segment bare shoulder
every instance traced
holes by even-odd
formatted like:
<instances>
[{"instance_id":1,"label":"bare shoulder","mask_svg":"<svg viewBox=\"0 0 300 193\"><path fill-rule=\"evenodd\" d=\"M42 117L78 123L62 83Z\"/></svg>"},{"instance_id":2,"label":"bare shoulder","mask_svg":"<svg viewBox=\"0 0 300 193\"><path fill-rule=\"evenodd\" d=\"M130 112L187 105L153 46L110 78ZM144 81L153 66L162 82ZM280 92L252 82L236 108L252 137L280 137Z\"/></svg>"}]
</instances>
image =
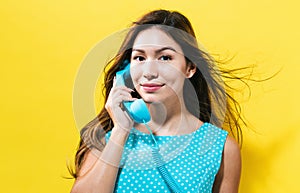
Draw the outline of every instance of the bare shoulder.
<instances>
[{"instance_id":1,"label":"bare shoulder","mask_svg":"<svg viewBox=\"0 0 300 193\"><path fill-rule=\"evenodd\" d=\"M238 143L237 143L235 139L230 136L227 136L227 137L224 148L224 159L226 159L237 162L241 162L241 158L240 147Z\"/></svg>"},{"instance_id":2,"label":"bare shoulder","mask_svg":"<svg viewBox=\"0 0 300 193\"><path fill-rule=\"evenodd\" d=\"M220 169L215 179L213 191L215 193L237 193L238 191L241 173L241 154L239 145L235 140L235 139L229 136L227 136L227 137L224 148L222 160L221 164Z\"/></svg>"}]
</instances>

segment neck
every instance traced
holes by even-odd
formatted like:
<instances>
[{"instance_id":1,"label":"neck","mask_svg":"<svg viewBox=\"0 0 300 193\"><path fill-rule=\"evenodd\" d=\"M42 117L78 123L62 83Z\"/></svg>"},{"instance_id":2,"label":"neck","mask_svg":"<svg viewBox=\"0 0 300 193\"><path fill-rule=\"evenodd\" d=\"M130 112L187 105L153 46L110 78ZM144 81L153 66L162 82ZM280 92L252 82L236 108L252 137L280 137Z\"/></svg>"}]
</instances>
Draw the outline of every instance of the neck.
<instances>
[{"instance_id":1,"label":"neck","mask_svg":"<svg viewBox=\"0 0 300 193\"><path fill-rule=\"evenodd\" d=\"M151 129L153 134L158 135L175 135L189 133L193 131L199 127L199 120L188 112L186 108L184 103L183 98L179 99L170 99L163 103L149 103L148 106L151 116L151 120L148 125ZM147 129L143 125L139 125L135 127L144 133L149 133Z\"/></svg>"}]
</instances>

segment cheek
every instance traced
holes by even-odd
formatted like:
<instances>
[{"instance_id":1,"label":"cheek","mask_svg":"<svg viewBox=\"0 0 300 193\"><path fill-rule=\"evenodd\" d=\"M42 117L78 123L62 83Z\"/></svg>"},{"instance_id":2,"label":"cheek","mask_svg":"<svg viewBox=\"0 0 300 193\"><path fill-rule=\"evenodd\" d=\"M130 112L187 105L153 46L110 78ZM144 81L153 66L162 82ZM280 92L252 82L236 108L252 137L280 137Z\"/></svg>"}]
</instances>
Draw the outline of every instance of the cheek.
<instances>
[{"instance_id":1,"label":"cheek","mask_svg":"<svg viewBox=\"0 0 300 193\"><path fill-rule=\"evenodd\" d=\"M138 81L142 75L143 73L142 68L141 68L137 65L131 65L130 69L130 73L134 86L136 86Z\"/></svg>"},{"instance_id":2,"label":"cheek","mask_svg":"<svg viewBox=\"0 0 300 193\"><path fill-rule=\"evenodd\" d=\"M163 74L165 78L170 80L170 81L172 80L176 82L178 82L180 80L185 78L185 75L183 67L182 67L178 65L169 65L161 71L161 74Z\"/></svg>"},{"instance_id":3,"label":"cheek","mask_svg":"<svg viewBox=\"0 0 300 193\"><path fill-rule=\"evenodd\" d=\"M166 72L166 79L167 77L171 84L170 86L173 87L174 90L181 91L183 87L185 79L186 79L186 75L184 69L185 71L185 66L181 65L177 65L179 66L173 66L167 74Z\"/></svg>"}]
</instances>

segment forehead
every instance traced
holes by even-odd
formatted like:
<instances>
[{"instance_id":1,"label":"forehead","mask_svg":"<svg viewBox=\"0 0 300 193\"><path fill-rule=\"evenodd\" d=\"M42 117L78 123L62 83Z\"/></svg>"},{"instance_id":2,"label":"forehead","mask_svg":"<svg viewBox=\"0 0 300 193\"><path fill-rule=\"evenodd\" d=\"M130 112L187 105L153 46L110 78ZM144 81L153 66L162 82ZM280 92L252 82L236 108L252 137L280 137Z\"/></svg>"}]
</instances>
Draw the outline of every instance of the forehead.
<instances>
[{"instance_id":1,"label":"forehead","mask_svg":"<svg viewBox=\"0 0 300 193\"><path fill-rule=\"evenodd\" d=\"M133 49L136 48L158 47L171 47L178 51L182 52L180 45L174 41L174 39L160 29L153 27L148 29L147 29L140 32L137 36L135 40L133 45Z\"/></svg>"}]
</instances>

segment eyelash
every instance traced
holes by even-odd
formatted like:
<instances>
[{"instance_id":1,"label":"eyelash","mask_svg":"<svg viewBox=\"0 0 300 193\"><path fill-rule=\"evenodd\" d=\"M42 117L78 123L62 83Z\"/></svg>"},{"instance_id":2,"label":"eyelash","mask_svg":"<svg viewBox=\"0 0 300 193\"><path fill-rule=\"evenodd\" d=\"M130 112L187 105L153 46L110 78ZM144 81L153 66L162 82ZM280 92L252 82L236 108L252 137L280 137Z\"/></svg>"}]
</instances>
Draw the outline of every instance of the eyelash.
<instances>
[{"instance_id":1,"label":"eyelash","mask_svg":"<svg viewBox=\"0 0 300 193\"><path fill-rule=\"evenodd\" d=\"M145 58L141 56L136 56L132 58L134 59L132 60L136 60L141 61L143 60L138 60L138 58L143 58L141 59L145 60Z\"/></svg>"},{"instance_id":2,"label":"eyelash","mask_svg":"<svg viewBox=\"0 0 300 193\"><path fill-rule=\"evenodd\" d=\"M172 60L172 57L170 55L164 55L160 57L160 60L161 58L165 57L165 58L168 58L166 59L167 60L169 61L169 60ZM164 61L166 61L164 60Z\"/></svg>"},{"instance_id":3,"label":"eyelash","mask_svg":"<svg viewBox=\"0 0 300 193\"><path fill-rule=\"evenodd\" d=\"M159 60L162 60L160 59L164 58L166 59L161 61L167 61L172 60L172 56L168 55L163 55L159 57ZM146 59L142 56L135 56L134 55L133 60L137 60L141 62L145 60Z\"/></svg>"}]
</instances>

